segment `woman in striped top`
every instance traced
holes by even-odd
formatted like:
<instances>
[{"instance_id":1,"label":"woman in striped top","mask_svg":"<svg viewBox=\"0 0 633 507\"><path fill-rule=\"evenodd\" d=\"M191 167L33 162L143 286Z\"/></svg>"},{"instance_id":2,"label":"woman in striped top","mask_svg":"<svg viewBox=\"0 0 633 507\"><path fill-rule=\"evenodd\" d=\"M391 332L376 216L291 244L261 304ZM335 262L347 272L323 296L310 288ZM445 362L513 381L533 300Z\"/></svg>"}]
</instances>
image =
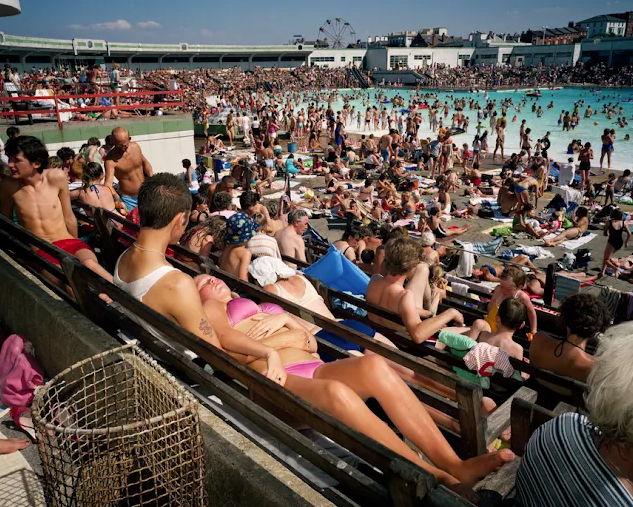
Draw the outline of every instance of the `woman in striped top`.
<instances>
[{"instance_id":1,"label":"woman in striped top","mask_svg":"<svg viewBox=\"0 0 633 507\"><path fill-rule=\"evenodd\" d=\"M538 429L529 441L517 475L517 505L524 507L633 507L633 368L633 348L630 341L631 324L624 324L625 330L619 326L611 330L611 338L603 339L595 359L595 365L588 379L589 389L586 398L588 417L578 414L566 414L549 422Z\"/></svg>"}]
</instances>

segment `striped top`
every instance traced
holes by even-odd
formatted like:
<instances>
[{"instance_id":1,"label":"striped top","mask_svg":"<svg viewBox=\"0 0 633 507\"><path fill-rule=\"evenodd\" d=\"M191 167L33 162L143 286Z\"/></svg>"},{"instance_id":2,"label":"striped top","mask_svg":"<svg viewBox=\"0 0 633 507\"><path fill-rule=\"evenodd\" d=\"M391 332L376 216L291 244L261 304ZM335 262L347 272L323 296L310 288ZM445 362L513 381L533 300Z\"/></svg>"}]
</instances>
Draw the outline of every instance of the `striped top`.
<instances>
[{"instance_id":1,"label":"striped top","mask_svg":"<svg viewBox=\"0 0 633 507\"><path fill-rule=\"evenodd\" d=\"M593 427L584 415L567 413L541 426L534 434L529 441L516 478L517 505L524 507L633 507L633 497L600 455L592 439Z\"/></svg>"}]
</instances>

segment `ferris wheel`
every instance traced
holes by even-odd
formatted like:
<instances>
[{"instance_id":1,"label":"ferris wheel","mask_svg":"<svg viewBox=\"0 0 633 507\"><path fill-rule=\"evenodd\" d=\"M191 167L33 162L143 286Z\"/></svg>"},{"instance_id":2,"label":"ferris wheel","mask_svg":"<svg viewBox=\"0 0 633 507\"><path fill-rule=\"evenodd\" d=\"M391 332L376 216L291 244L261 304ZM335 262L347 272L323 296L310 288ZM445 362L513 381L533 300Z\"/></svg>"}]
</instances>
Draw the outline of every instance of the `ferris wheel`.
<instances>
[{"instance_id":1,"label":"ferris wheel","mask_svg":"<svg viewBox=\"0 0 633 507\"><path fill-rule=\"evenodd\" d=\"M321 40L328 43L330 48L335 49L340 49L348 47L348 45L356 42L356 32L348 21L337 17L338 18L329 19L320 27L317 39Z\"/></svg>"}]
</instances>

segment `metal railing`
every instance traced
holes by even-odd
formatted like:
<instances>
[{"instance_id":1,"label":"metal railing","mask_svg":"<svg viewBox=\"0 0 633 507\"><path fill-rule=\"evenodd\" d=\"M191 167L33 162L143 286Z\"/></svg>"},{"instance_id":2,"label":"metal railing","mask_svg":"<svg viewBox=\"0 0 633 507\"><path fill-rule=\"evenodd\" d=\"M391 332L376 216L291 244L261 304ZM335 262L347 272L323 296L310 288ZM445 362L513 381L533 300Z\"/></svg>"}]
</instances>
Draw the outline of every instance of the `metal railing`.
<instances>
[{"instance_id":1,"label":"metal railing","mask_svg":"<svg viewBox=\"0 0 633 507\"><path fill-rule=\"evenodd\" d=\"M30 120L33 115L37 114L46 115L55 115L60 130L63 130L62 114L80 112L84 113L97 112L104 113L110 111L149 110L162 107L179 108L185 106L183 90L166 90L164 91L155 91L96 93L70 94L54 94L50 96L20 95L0 97L1 110L0 117L7 117L7 123L9 118L13 117L28 116ZM72 106L62 101L82 99L94 99L94 103L98 103L100 98L111 99L138 99L132 104L114 104L110 106L88 106L84 107ZM37 106L37 102L44 103L50 103L52 107L41 106L37 109L30 109L30 102ZM15 105L20 103L29 106L25 109L15 109ZM171 99L158 102L154 102L155 98L162 96Z\"/></svg>"}]
</instances>

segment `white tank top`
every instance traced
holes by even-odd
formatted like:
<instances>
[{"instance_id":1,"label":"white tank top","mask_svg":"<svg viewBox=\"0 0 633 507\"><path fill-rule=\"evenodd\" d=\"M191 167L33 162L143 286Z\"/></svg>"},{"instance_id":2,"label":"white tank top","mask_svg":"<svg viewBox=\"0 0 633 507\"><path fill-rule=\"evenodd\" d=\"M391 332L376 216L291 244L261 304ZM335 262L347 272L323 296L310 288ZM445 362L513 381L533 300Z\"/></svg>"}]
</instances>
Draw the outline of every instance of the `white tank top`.
<instances>
[{"instance_id":1,"label":"white tank top","mask_svg":"<svg viewBox=\"0 0 633 507\"><path fill-rule=\"evenodd\" d=\"M172 271L180 271L172 266L163 266L155 270L143 277L133 282L125 282L120 279L118 272L119 263L122 256L117 261L114 272L113 281L115 285L139 301L143 303L143 298L159 280ZM199 356L178 343L176 343L134 313L121 306L119 309L132 320L140 325L153 336L173 348L193 359Z\"/></svg>"}]
</instances>

